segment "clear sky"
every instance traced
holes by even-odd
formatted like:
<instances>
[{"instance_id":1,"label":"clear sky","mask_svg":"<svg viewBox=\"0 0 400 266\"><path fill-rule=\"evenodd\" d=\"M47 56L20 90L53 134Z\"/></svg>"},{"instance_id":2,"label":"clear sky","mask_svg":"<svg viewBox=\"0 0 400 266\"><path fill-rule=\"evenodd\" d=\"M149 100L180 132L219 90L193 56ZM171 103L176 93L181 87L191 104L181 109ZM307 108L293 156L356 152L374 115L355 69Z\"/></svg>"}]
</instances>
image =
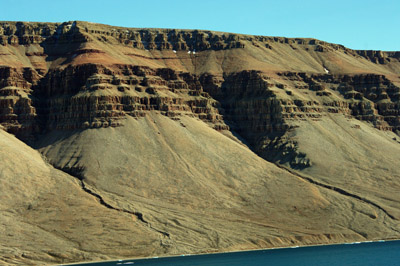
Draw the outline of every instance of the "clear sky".
<instances>
[{"instance_id":1,"label":"clear sky","mask_svg":"<svg viewBox=\"0 0 400 266\"><path fill-rule=\"evenodd\" d=\"M107 24L116 26L191 29L202 29L238 33L271 36L298 37L311 37L329 42L341 44L353 49L366 49L396 51L400 51L400 0L318 0L201 0L195 1L185 0L69 0L0 0L0 20L7 21L24 21L61 22L75 20L80 20Z\"/></svg>"}]
</instances>

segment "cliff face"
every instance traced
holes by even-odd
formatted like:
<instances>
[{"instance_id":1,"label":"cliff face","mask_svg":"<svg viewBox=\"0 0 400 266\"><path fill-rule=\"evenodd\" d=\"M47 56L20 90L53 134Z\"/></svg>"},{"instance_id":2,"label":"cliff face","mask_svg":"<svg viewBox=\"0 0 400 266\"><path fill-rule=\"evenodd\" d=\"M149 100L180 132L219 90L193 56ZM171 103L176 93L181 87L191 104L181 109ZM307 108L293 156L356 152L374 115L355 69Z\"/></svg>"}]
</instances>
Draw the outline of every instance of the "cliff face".
<instances>
[{"instance_id":1,"label":"cliff face","mask_svg":"<svg viewBox=\"0 0 400 266\"><path fill-rule=\"evenodd\" d=\"M368 239L398 237L400 199L397 192L399 172L394 166L400 155L399 147L400 117L400 52L359 51L313 39L254 36L196 30L144 29L130 29L77 21L58 24L46 23L0 22L0 124L3 129L39 150L54 167L80 179L82 189L109 209L131 215L151 229L151 236L162 234L160 249L155 248L152 254L171 254L281 245L336 242L348 239ZM222 220L216 220L216 228L212 229L200 212L206 201L210 207L209 216L221 212L230 217L229 229L224 228ZM259 236L245 241L229 236L237 226ZM279 232L250 227L268 217ZM332 220L330 227L313 221L310 229L305 224L316 218L316 212ZM189 249L182 244L197 239L202 239L201 250ZM236 224L236 219L251 220L249 227L243 228ZM196 230L202 225L208 228L200 238ZM278 185L270 180L274 174L283 178ZM66 260L83 260L78 255L68 254ZM300 199L305 200L301 210L295 206ZM393 224L390 228L383 222L388 216ZM263 201L271 190L276 189L269 200ZM303 181L308 184L304 191L299 190ZM128 251L118 256L136 256ZM59 230L56 224L46 230ZM302 231L301 236L293 237L293 233ZM350 219L357 219L356 225L351 225ZM375 181L383 188L377 191ZM295 198L288 196L292 189ZM153 207L160 206L159 214ZM77 241L73 231L70 237ZM386 151L380 155L379 147Z\"/></svg>"},{"instance_id":2,"label":"cliff face","mask_svg":"<svg viewBox=\"0 0 400 266\"><path fill-rule=\"evenodd\" d=\"M135 117L144 117L148 111L156 110L165 115L171 117L188 114L210 123L219 128L228 128L224 124L217 108L218 102L213 99L203 90L198 78L190 73L179 73L170 69L152 69L147 67L129 66L117 66L112 69L100 65L87 64L76 66L70 66L63 69L50 70L44 77L32 79L30 69L24 69L22 73L13 68L4 68L2 72L2 83L4 87L1 89L2 125L10 132L26 140L30 139L36 134L53 130L69 130L85 128L113 127L121 125L118 121L127 115Z\"/></svg>"},{"instance_id":3,"label":"cliff face","mask_svg":"<svg viewBox=\"0 0 400 266\"><path fill-rule=\"evenodd\" d=\"M342 46L311 39L294 39L275 37L251 36L203 31L168 30L158 29L127 29L83 22L71 22L59 24L43 23L2 22L0 28L2 51L0 55L3 62L0 73L1 79L1 123L11 132L28 139L45 130L116 126L123 115L142 116L149 110L157 110L168 116L190 113L223 129L228 128L223 121L236 125L242 134L269 133L286 130L285 121L305 116L317 118L323 112L342 112L363 120L371 121L377 128L395 131L399 129L398 108L399 97L398 76L396 71L389 71L400 66L399 52L363 51L353 51ZM365 64L365 58L371 66L368 73L360 73L359 65L353 74L328 61L320 59L323 73L291 71L272 71L269 65L259 66L259 62L243 59L239 62L241 71L231 71L231 67L214 68L220 61L216 52L223 50L230 58L223 60L225 65L241 56L255 52L244 49L261 49L266 50L290 49L299 56L308 51L310 57L321 54L350 57ZM316 99L304 99L298 94L315 94ZM282 59L271 58L282 69L285 65ZM115 51L122 52L125 58L117 58ZM139 62L127 63L132 57L139 58ZM227 112L224 120L218 110ZM180 64L168 63L168 60L181 61ZM140 53L154 51L161 51L146 55ZM163 50L175 57L167 58ZM259 117L251 118L256 112ZM161 60L165 67L159 67ZM297 68L295 63L289 68ZM244 128L251 128L247 133Z\"/></svg>"}]
</instances>

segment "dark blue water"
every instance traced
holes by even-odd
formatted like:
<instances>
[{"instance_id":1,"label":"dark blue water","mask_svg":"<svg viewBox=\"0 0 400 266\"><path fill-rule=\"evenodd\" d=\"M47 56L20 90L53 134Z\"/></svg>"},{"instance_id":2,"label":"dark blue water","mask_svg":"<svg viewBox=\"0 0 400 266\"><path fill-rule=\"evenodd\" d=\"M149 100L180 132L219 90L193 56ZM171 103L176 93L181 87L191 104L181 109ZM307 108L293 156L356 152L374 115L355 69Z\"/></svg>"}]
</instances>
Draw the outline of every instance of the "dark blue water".
<instances>
[{"instance_id":1,"label":"dark blue water","mask_svg":"<svg viewBox=\"0 0 400 266\"><path fill-rule=\"evenodd\" d=\"M281 266L285 265L308 266L318 265L341 266L353 265L362 266L369 265L400 266L400 241L389 241L387 242L375 242L355 244L349 244L318 246L294 248L287 248L240 252L185 256L119 261L83 264L81 265L100 266L109 266L113 265L124 266L131 265L136 266L140 266L144 265L149 266L238 266L251 266L266 265Z\"/></svg>"}]
</instances>

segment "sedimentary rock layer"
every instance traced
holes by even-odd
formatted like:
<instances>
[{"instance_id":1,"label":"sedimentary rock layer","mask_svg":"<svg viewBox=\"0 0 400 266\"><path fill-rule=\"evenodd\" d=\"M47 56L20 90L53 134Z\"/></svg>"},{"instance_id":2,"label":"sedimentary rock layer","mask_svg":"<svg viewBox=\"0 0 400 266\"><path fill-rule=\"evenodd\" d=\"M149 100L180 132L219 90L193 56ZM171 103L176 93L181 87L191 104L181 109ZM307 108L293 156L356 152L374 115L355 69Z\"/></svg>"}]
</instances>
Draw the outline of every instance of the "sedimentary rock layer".
<instances>
[{"instance_id":1,"label":"sedimentary rock layer","mask_svg":"<svg viewBox=\"0 0 400 266\"><path fill-rule=\"evenodd\" d=\"M400 201L398 194L400 173L396 166L400 158L400 52L359 51L313 39L254 36L198 30L132 29L76 21L61 23L0 22L0 120L3 147L0 154L6 162L0 165L2 176L1 194L4 198L1 207L5 214L0 221L8 231L16 232L26 223L33 234L12 239L12 232L0 246L5 263L53 263L125 257L203 252L307 244L344 242L399 237ZM50 241L32 244L35 233ZM89 207L93 209L88 218L82 210ZM57 253L51 247L55 242L60 249ZM31 167L21 166L25 160ZM119 221L116 227L110 219Z\"/></svg>"}]
</instances>

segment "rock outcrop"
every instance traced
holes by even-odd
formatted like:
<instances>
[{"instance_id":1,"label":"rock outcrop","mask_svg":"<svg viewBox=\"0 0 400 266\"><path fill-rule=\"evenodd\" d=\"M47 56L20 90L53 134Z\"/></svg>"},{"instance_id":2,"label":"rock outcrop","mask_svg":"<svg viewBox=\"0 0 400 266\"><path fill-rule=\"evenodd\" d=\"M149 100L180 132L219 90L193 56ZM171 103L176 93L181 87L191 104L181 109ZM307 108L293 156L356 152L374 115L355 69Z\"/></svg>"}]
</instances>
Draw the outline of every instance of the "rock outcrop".
<instances>
[{"instance_id":1,"label":"rock outcrop","mask_svg":"<svg viewBox=\"0 0 400 266\"><path fill-rule=\"evenodd\" d=\"M382 75L367 74L363 75L324 75L290 72L278 73L285 84L275 81L265 74L255 71L243 71L220 78L206 73L200 76L189 73L178 72L168 68L153 69L148 67L117 65L112 68L93 64L85 64L76 66L69 66L64 69L49 70L45 76L41 76L34 70L26 68L19 71L14 68L3 68L1 72L2 76L1 101L2 124L8 131L27 141L34 139L35 134L56 130L68 130L119 126L121 121L125 116L142 117L149 111L157 111L169 117L176 117L186 115L197 117L219 130L226 130L230 127L247 141L256 152L268 160L290 162L292 167L308 167L310 163L303 154L296 151L296 143L287 139L287 134L291 129L290 122L308 118L317 120L326 113L341 113L347 116L370 122L377 128L396 132L400 131L399 100L399 88ZM295 96L293 89L315 94L314 100L305 100ZM340 95L342 99L332 98L334 94ZM283 90L286 96L279 97Z\"/></svg>"},{"instance_id":2,"label":"rock outcrop","mask_svg":"<svg viewBox=\"0 0 400 266\"><path fill-rule=\"evenodd\" d=\"M360 51L313 39L255 36L197 30L153 29L133 29L77 21L61 23L0 22L0 130L12 143L16 142L4 130L40 151L49 164L37 171L37 181L48 173L68 180L74 195L87 195L81 205L68 198L73 206L66 207L72 214L93 199L110 213L122 213L121 221L134 220L136 229L129 227L128 231L151 235L151 243L138 244L142 247L151 246L154 250L142 253L130 253L129 241L124 241L121 256L167 254L198 251L196 241L201 240L201 252L301 244L310 244L397 237L400 214L398 171L392 164L399 158L400 120L400 52ZM81 235L72 229L64 232L50 217L43 230L58 232L54 241L67 241L76 253L58 257L47 253L35 261L65 262L97 258L82 243ZM44 196L33 189L31 204L37 206L53 199L50 187ZM39 207L32 213L24 207L20 218L41 222ZM111 257L115 249L102 246L100 251L109 254L103 259ZM106 228L110 222L99 215L95 219ZM231 237L237 225L245 233ZM24 175L11 174L7 167L7 176L12 180ZM82 229L78 217L70 222ZM68 191L56 188L65 198ZM36 152L24 146L27 154ZM19 254L17 260L27 261Z\"/></svg>"},{"instance_id":3,"label":"rock outcrop","mask_svg":"<svg viewBox=\"0 0 400 266\"><path fill-rule=\"evenodd\" d=\"M8 131L25 139L30 139L33 133L38 131L38 123L36 122L37 114L36 109L33 104L37 101L33 97L33 87L38 81L40 76L36 71L29 68L17 69L6 66L0 67L0 111L1 123L5 128Z\"/></svg>"}]
</instances>

